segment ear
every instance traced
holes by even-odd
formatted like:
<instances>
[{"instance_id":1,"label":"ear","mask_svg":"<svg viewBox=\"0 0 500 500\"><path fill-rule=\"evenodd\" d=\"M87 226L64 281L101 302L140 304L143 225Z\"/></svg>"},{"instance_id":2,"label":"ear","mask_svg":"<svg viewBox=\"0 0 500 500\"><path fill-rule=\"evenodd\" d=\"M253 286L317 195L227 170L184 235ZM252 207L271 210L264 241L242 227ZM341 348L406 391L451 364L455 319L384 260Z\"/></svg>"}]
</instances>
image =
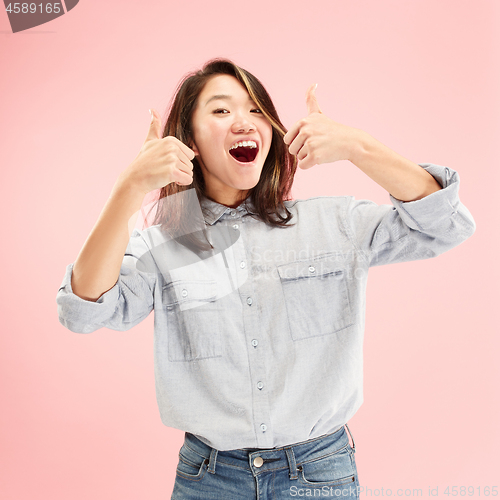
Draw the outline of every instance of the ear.
<instances>
[{"instance_id":1,"label":"ear","mask_svg":"<svg viewBox=\"0 0 500 500\"><path fill-rule=\"evenodd\" d=\"M189 139L188 144L188 148L189 146L190 150L191 148L197 157L199 155L199 151L196 145L192 139Z\"/></svg>"}]
</instances>

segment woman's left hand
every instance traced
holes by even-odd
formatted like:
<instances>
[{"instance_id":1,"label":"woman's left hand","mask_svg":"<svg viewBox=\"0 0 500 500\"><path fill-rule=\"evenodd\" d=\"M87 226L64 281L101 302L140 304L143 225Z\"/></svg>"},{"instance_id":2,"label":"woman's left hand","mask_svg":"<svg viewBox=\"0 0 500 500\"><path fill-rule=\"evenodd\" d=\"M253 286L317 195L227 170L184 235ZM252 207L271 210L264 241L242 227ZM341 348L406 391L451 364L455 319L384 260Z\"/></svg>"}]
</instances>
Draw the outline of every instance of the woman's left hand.
<instances>
[{"instance_id":1,"label":"woman's left hand","mask_svg":"<svg viewBox=\"0 0 500 500\"><path fill-rule=\"evenodd\" d=\"M320 109L315 94L316 84L312 84L306 94L306 101L308 112L308 116L296 122L288 131L284 137L284 141L289 147L289 152L297 157L300 168L307 169L318 164L335 162L341 160L349 160L359 140L359 136L363 131L335 122L324 115Z\"/></svg>"}]
</instances>

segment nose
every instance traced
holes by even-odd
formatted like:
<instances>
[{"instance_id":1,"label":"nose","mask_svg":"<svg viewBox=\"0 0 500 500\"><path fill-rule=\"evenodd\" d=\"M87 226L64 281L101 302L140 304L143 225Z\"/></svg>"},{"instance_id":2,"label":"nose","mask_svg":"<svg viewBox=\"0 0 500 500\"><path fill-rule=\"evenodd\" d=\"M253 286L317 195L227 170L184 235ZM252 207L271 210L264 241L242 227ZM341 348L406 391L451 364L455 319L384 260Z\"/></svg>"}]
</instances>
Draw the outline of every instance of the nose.
<instances>
[{"instance_id":1,"label":"nose","mask_svg":"<svg viewBox=\"0 0 500 500\"><path fill-rule=\"evenodd\" d=\"M232 128L233 133L247 133L256 131L256 127L252 120L248 116L244 115L236 115L233 123Z\"/></svg>"}]
</instances>

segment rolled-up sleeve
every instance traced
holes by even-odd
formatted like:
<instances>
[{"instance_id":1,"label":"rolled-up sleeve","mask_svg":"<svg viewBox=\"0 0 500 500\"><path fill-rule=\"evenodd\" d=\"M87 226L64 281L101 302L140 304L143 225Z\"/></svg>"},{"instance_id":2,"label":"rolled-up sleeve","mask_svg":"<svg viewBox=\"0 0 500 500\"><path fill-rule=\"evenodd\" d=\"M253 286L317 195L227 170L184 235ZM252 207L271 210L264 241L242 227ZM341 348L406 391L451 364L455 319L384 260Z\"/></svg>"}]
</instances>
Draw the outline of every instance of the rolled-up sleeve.
<instances>
[{"instance_id":1,"label":"rolled-up sleeve","mask_svg":"<svg viewBox=\"0 0 500 500\"><path fill-rule=\"evenodd\" d=\"M138 271L135 264L141 256L150 250L147 245L141 231L134 229L127 247L116 284L94 302L83 299L72 292L71 281L73 263L67 265L64 277L56 297L58 313L60 323L70 330L77 333L90 333L100 328L104 327L120 331L125 331L136 325L148 316L153 308L156 279L156 274Z\"/></svg>"},{"instance_id":2,"label":"rolled-up sleeve","mask_svg":"<svg viewBox=\"0 0 500 500\"><path fill-rule=\"evenodd\" d=\"M371 266L431 258L450 250L470 237L475 231L476 225L471 213L461 202L458 195L460 180L458 173L451 168L428 163L418 164L435 178L443 188L419 200L406 202L397 199L389 195L392 205L378 205L368 200L358 200L348 196L344 214L345 225L353 244L359 252L367 258Z\"/></svg>"}]
</instances>

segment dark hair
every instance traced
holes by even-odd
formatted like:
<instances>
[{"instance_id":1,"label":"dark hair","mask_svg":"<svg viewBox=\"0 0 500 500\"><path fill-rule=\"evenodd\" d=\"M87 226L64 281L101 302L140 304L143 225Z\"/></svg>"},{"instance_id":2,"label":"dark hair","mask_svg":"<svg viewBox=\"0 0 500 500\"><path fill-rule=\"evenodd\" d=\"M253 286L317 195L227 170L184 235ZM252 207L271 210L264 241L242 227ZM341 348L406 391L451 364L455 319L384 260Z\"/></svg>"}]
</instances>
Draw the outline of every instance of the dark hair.
<instances>
[{"instance_id":1,"label":"dark hair","mask_svg":"<svg viewBox=\"0 0 500 500\"><path fill-rule=\"evenodd\" d=\"M169 106L168 115L162 137L174 136L186 145L193 143L192 117L199 96L208 80L214 76L222 74L233 76L243 85L256 105L272 125L272 142L258 182L249 192L248 196L254 205L255 211L254 217L274 226L287 226L292 216L283 202L289 199L292 185L297 166L295 157L289 153L283 140L286 130L279 117L270 96L260 81L252 74L227 59L217 58L205 63L202 69L186 75L179 84ZM180 200L177 204L170 199L168 203L160 203L171 195L194 188L198 199L202 196L206 196L204 176L196 157L192 160L193 166L193 182L189 186L172 183L160 189L158 197L157 211L152 224L160 224L162 230L169 232L174 229L184 235L183 224L182 196L173 197ZM199 248L205 249L210 248L193 236L185 235L183 243L191 246L189 242Z\"/></svg>"}]
</instances>

